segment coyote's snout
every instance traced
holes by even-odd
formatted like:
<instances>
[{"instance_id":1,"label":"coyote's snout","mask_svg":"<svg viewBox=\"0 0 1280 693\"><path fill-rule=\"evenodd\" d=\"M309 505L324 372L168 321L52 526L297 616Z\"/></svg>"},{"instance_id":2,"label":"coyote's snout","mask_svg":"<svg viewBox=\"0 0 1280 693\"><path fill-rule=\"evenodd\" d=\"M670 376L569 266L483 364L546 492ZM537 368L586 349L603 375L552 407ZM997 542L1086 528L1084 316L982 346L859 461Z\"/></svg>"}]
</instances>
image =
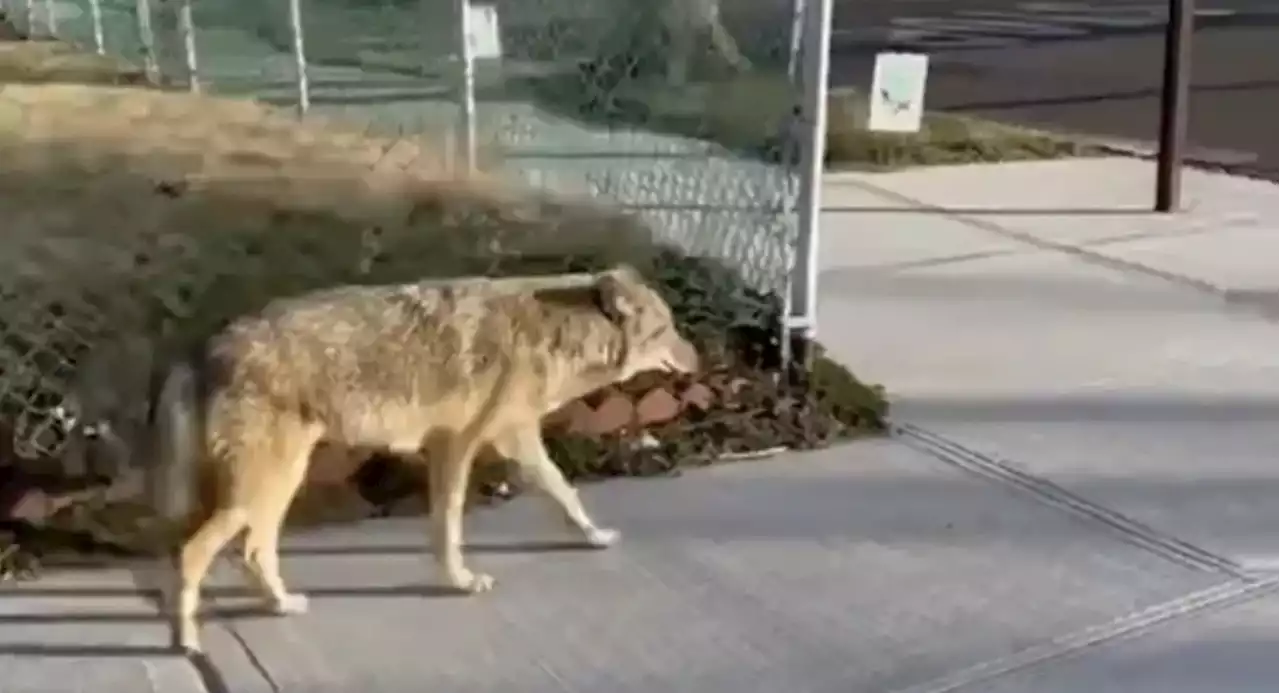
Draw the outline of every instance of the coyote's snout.
<instances>
[{"instance_id":1,"label":"coyote's snout","mask_svg":"<svg viewBox=\"0 0 1280 693\"><path fill-rule=\"evenodd\" d=\"M304 610L305 596L288 592L279 572L278 543L283 517L303 481L313 446L323 440L406 453L427 461L432 500L431 541L443 582L468 593L490 589L492 578L468 570L461 556L461 517L471 464L481 449L514 463L527 483L540 490L591 545L606 546L617 540L617 531L597 527L546 451L539 428L542 416L591 391L652 368L689 373L698 369L697 351L676 329L669 306L628 266L601 273L492 280L475 278L378 287L344 287L273 302L257 314L237 319L208 342L200 359L173 367L158 396L153 428L159 461L153 472L153 501L160 512L192 523L179 554L175 638L184 649L200 649L195 619L200 585L218 551L244 531L243 564L278 613Z\"/></svg>"}]
</instances>

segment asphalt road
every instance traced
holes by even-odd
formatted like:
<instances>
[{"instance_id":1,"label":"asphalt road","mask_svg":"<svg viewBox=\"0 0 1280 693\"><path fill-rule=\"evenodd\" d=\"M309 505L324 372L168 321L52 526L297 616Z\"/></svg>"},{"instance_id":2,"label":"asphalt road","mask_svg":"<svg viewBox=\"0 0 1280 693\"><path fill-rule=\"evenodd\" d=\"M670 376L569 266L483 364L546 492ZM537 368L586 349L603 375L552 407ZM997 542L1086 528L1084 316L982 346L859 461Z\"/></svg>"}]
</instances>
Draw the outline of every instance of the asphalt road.
<instances>
[{"instance_id":1,"label":"asphalt road","mask_svg":"<svg viewBox=\"0 0 1280 693\"><path fill-rule=\"evenodd\" d=\"M1163 3L1110 2L1021 2L1014 0L837 0L832 45L832 82L842 86L869 86L875 52L894 49L928 52L932 58L925 107L1122 140L1149 142L1157 140L1165 10ZM1277 156L1277 5L1252 0L1220 0L1198 3L1189 137L1192 157L1275 177Z\"/></svg>"}]
</instances>

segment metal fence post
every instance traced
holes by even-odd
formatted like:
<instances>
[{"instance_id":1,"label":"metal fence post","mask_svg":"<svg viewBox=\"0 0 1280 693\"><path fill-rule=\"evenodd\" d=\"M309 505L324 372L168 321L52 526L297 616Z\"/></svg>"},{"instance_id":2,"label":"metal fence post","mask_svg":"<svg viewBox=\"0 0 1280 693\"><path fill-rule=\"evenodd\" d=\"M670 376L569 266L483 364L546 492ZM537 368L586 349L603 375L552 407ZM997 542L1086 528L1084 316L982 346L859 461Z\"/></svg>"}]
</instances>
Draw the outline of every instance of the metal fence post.
<instances>
[{"instance_id":1,"label":"metal fence post","mask_svg":"<svg viewBox=\"0 0 1280 693\"><path fill-rule=\"evenodd\" d=\"M811 357L811 345L816 334L817 322L816 309L822 185L826 142L830 36L833 0L810 0L804 3L805 19L805 35L801 81L803 97L795 133L800 139L800 161L798 203L799 228L795 256L788 282L788 302L787 328L791 364L807 368Z\"/></svg>"},{"instance_id":2,"label":"metal fence post","mask_svg":"<svg viewBox=\"0 0 1280 693\"><path fill-rule=\"evenodd\" d=\"M156 52L155 38L152 23L152 12L149 0L135 0L136 20L144 71L149 82L158 85L162 82Z\"/></svg>"},{"instance_id":3,"label":"metal fence post","mask_svg":"<svg viewBox=\"0 0 1280 693\"><path fill-rule=\"evenodd\" d=\"M34 38L35 32L35 24L34 17L35 15L34 0L23 0L23 4L25 28L27 39Z\"/></svg>"},{"instance_id":4,"label":"metal fence post","mask_svg":"<svg viewBox=\"0 0 1280 693\"><path fill-rule=\"evenodd\" d=\"M190 0L181 0L178 12L178 27L184 51L189 90L193 93L200 93L196 44L195 39L195 28L192 13L192 8Z\"/></svg>"},{"instance_id":5,"label":"metal fence post","mask_svg":"<svg viewBox=\"0 0 1280 693\"><path fill-rule=\"evenodd\" d=\"M1178 211L1180 207L1181 180L1188 115L1188 106L1192 64L1192 47L1195 16L1195 0L1169 0L1164 49L1159 144L1155 201L1155 211L1165 213Z\"/></svg>"},{"instance_id":6,"label":"metal fence post","mask_svg":"<svg viewBox=\"0 0 1280 693\"><path fill-rule=\"evenodd\" d=\"M460 124L461 136L457 140L461 149L459 159L467 174L474 172L477 139L475 117L476 106L475 99L475 62L470 23L470 0L455 0L458 16L458 41L461 64Z\"/></svg>"},{"instance_id":7,"label":"metal fence post","mask_svg":"<svg viewBox=\"0 0 1280 693\"><path fill-rule=\"evenodd\" d=\"M301 0L289 0L288 5L293 54L295 63L297 92L298 99L297 106L299 119L307 114L310 105L309 96L309 86L307 70L307 61L305 52L304 31L302 21Z\"/></svg>"},{"instance_id":8,"label":"metal fence post","mask_svg":"<svg viewBox=\"0 0 1280 693\"><path fill-rule=\"evenodd\" d=\"M806 30L808 4L807 0L792 0L792 18L788 57L787 73L789 81L794 85L799 84L800 74L800 61L804 53L803 47Z\"/></svg>"},{"instance_id":9,"label":"metal fence post","mask_svg":"<svg viewBox=\"0 0 1280 693\"><path fill-rule=\"evenodd\" d=\"M45 12L45 18L46 28L50 36L56 36L57 32L57 22L55 9L53 0L44 0L43 5Z\"/></svg>"},{"instance_id":10,"label":"metal fence post","mask_svg":"<svg viewBox=\"0 0 1280 693\"><path fill-rule=\"evenodd\" d=\"M95 52L99 55L105 55L105 46L103 22L100 0L89 0L92 24Z\"/></svg>"}]
</instances>

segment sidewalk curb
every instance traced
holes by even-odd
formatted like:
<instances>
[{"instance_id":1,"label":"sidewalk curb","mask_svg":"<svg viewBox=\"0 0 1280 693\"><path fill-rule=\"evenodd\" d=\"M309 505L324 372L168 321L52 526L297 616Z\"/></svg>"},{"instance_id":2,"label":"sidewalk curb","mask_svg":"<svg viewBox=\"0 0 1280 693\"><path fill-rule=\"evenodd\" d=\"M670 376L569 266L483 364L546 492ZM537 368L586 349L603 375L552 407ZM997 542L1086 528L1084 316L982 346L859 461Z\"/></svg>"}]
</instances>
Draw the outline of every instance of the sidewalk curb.
<instances>
[{"instance_id":1,"label":"sidewalk curb","mask_svg":"<svg viewBox=\"0 0 1280 693\"><path fill-rule=\"evenodd\" d=\"M1278 184L1278 171L1273 168L1269 169L1259 163L1258 156L1245 152L1191 146L1184 154L1183 163L1185 167L1206 172ZM1132 141L1084 136L1073 136L1069 139L1094 147L1112 155L1154 162L1158 158L1159 148L1158 143L1138 140Z\"/></svg>"},{"instance_id":2,"label":"sidewalk curb","mask_svg":"<svg viewBox=\"0 0 1280 693\"><path fill-rule=\"evenodd\" d=\"M1008 240L1042 250L1066 254L1084 262L1129 274L1138 274L1157 279L1181 288L1216 297L1229 306L1250 310L1273 322L1277 320L1276 299L1264 290L1232 289L1193 277L1168 271L1094 251L1084 246L1058 242L1006 227L969 214L962 210L956 210L922 201L875 184L867 179L871 174L844 172L824 175L824 183L855 187L873 195L919 210L942 215L971 228L993 234Z\"/></svg>"}]
</instances>

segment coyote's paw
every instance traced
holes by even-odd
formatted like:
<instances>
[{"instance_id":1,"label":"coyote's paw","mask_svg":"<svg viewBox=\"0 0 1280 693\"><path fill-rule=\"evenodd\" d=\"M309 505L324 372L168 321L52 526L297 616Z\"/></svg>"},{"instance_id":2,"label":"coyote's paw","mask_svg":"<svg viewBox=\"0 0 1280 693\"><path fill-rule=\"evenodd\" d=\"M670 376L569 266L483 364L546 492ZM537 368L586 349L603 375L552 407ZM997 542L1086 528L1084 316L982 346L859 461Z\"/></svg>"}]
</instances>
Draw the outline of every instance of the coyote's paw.
<instances>
[{"instance_id":1,"label":"coyote's paw","mask_svg":"<svg viewBox=\"0 0 1280 693\"><path fill-rule=\"evenodd\" d=\"M305 594L293 593L287 593L280 598L272 601L272 612L277 615L298 615L306 613L309 607L309 602L308 598Z\"/></svg>"},{"instance_id":2,"label":"coyote's paw","mask_svg":"<svg viewBox=\"0 0 1280 693\"><path fill-rule=\"evenodd\" d=\"M474 573L469 570L463 569L447 576L446 583L448 587L469 594L474 594L487 592L493 589L495 581L492 576L482 573Z\"/></svg>"},{"instance_id":3,"label":"coyote's paw","mask_svg":"<svg viewBox=\"0 0 1280 693\"><path fill-rule=\"evenodd\" d=\"M612 528L599 528L593 527L584 531L584 537L588 545L593 548L597 548L601 549L610 547L617 543L621 537L620 531Z\"/></svg>"}]
</instances>

